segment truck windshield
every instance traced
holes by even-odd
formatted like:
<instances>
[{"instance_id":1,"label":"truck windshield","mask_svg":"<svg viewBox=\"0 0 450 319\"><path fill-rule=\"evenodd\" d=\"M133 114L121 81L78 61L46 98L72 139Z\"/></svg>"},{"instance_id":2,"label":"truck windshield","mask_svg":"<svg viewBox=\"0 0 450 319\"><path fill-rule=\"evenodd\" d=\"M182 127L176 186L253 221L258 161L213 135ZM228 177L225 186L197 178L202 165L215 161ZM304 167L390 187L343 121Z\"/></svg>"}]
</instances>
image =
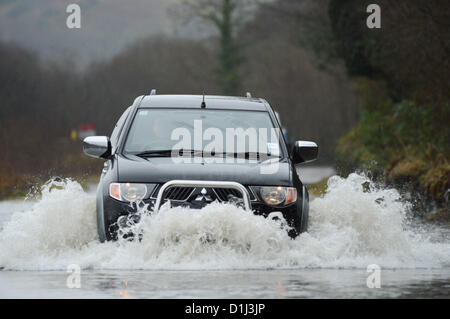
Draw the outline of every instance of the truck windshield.
<instances>
[{"instance_id":1,"label":"truck windshield","mask_svg":"<svg viewBox=\"0 0 450 319\"><path fill-rule=\"evenodd\" d=\"M189 150L194 153L225 154L256 154L268 154L272 156L282 157L282 148L280 148L280 132L274 125L268 112L264 111L226 110L186 109L155 109L139 109L133 122L124 146L124 153L131 154L149 154L172 150Z\"/></svg>"}]
</instances>

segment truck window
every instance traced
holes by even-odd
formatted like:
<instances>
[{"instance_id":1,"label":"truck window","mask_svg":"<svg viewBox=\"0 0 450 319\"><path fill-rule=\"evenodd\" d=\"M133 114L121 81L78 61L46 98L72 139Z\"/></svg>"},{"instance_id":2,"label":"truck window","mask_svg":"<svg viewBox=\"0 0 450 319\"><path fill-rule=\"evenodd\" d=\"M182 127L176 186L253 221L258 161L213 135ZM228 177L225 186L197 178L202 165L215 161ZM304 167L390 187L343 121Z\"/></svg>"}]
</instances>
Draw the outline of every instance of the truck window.
<instances>
[{"instance_id":1,"label":"truck window","mask_svg":"<svg viewBox=\"0 0 450 319\"><path fill-rule=\"evenodd\" d=\"M114 128L110 138L113 149L117 146L117 143L124 124L126 120L128 115L131 108L131 106L126 109L126 110L119 119Z\"/></svg>"}]
</instances>

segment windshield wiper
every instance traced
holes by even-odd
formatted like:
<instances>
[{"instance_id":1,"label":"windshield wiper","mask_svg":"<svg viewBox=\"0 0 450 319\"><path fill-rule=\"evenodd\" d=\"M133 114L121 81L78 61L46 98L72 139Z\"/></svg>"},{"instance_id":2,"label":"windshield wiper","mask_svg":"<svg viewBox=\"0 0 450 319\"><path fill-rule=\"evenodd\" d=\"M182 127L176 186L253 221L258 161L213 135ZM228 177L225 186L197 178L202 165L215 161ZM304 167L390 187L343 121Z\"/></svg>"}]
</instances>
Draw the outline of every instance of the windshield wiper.
<instances>
[{"instance_id":1,"label":"windshield wiper","mask_svg":"<svg viewBox=\"0 0 450 319\"><path fill-rule=\"evenodd\" d=\"M145 151L137 153L130 153L133 155L145 158L148 157L172 157L173 155L178 156L184 156L188 155L193 156L199 156L206 157L204 156L213 157L226 156L238 158L263 160L270 158L281 158L281 156L268 153L254 152L213 152L204 152L200 150L188 149L177 149L173 150L153 150Z\"/></svg>"},{"instance_id":2,"label":"windshield wiper","mask_svg":"<svg viewBox=\"0 0 450 319\"><path fill-rule=\"evenodd\" d=\"M153 150L145 151L137 153L133 153L131 154L136 156L143 157L171 157L174 155L178 156L182 156L187 154L192 156L193 155L203 155L202 151L187 149L177 149L173 150Z\"/></svg>"},{"instance_id":3,"label":"windshield wiper","mask_svg":"<svg viewBox=\"0 0 450 319\"><path fill-rule=\"evenodd\" d=\"M141 157L171 157L172 153L172 150L152 150L150 151L145 151L137 153L130 153L130 154Z\"/></svg>"},{"instance_id":4,"label":"windshield wiper","mask_svg":"<svg viewBox=\"0 0 450 319\"><path fill-rule=\"evenodd\" d=\"M236 152L234 153L226 153L226 155L231 156L238 158L253 159L260 159L277 158L281 158L281 155L277 155L269 153L255 152Z\"/></svg>"}]
</instances>

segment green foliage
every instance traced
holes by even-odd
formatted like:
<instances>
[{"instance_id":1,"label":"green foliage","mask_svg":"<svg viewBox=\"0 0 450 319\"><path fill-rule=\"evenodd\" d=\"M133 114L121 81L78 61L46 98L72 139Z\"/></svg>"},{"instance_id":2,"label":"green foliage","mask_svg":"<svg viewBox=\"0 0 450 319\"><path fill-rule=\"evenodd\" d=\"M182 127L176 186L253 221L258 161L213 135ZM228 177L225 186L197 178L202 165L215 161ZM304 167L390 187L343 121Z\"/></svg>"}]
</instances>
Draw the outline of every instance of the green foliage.
<instances>
[{"instance_id":1,"label":"green foliage","mask_svg":"<svg viewBox=\"0 0 450 319\"><path fill-rule=\"evenodd\" d=\"M24 177L17 174L13 167L10 163L0 163L0 200L9 197L16 197L24 194L28 186L26 181Z\"/></svg>"},{"instance_id":2,"label":"green foliage","mask_svg":"<svg viewBox=\"0 0 450 319\"><path fill-rule=\"evenodd\" d=\"M341 170L346 173L357 167L385 170L388 181L397 182L411 181L425 189L431 196L440 199L445 191L450 185L450 167L448 162L449 146L449 128L439 124L449 116L449 109L437 104L422 105L410 100L403 100L397 103L392 101L387 95L387 91L382 83L359 78L359 87L362 98L363 108L359 125L339 140L337 150Z\"/></svg>"},{"instance_id":3,"label":"green foliage","mask_svg":"<svg viewBox=\"0 0 450 319\"><path fill-rule=\"evenodd\" d=\"M309 191L310 196L322 196L326 193L328 186L327 181L328 183L328 178L326 178L314 184L307 185L308 193Z\"/></svg>"},{"instance_id":4,"label":"green foliage","mask_svg":"<svg viewBox=\"0 0 450 319\"><path fill-rule=\"evenodd\" d=\"M395 1L381 0L377 3L382 9L382 28L377 30L368 29L365 25L367 1L351 0L329 0L328 11L331 27L336 43L336 54L342 58L345 63L348 74L355 77L361 99L360 123L351 131L339 140L337 150L339 168L345 173L357 168L368 168L384 176L388 181L401 185L408 181L422 189L434 199L442 200L442 195L450 186L450 128L448 124L450 120L450 70L448 62L449 42L441 39L448 39L450 34L446 17L450 11L450 7L442 5L442 2L433 0L422 2L402 0Z\"/></svg>"}]
</instances>

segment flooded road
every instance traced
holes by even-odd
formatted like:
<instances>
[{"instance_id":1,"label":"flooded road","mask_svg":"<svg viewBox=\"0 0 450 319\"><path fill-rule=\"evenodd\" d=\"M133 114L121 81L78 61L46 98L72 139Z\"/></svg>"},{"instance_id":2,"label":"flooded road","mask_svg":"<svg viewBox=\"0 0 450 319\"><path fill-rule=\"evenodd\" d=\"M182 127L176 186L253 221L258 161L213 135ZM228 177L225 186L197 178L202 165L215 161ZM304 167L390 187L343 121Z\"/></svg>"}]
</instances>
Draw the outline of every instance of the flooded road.
<instances>
[{"instance_id":1,"label":"flooded road","mask_svg":"<svg viewBox=\"0 0 450 319\"><path fill-rule=\"evenodd\" d=\"M81 287L69 289L66 285L68 274L63 271L14 271L0 272L0 298L184 298L188 299L195 298L269 298L273 299L296 298L449 298L450 280L450 269L382 270L381 287L371 289L366 286L367 273L365 269L294 269L284 270L185 271L111 270L98 271L94 270L81 271Z\"/></svg>"},{"instance_id":2,"label":"flooded road","mask_svg":"<svg viewBox=\"0 0 450 319\"><path fill-rule=\"evenodd\" d=\"M165 207L159 214L145 216L135 230L145 234L141 242L120 241L113 243L99 243L96 232L95 207L95 195L91 192L85 192L77 182L66 181L56 187L44 187L42 198L37 202L0 201L0 277L0 298L420 298L450 298L450 239L448 227L428 226L409 220L408 215L409 204L401 201L397 191L371 185L367 192L367 178L354 174L347 178L331 177L327 194L311 201L310 223L308 232L293 240L289 238L279 221L260 217L230 205L212 204L201 210ZM70 288L68 266L80 268L80 288ZM371 288L374 282L378 282L380 288Z\"/></svg>"}]
</instances>

